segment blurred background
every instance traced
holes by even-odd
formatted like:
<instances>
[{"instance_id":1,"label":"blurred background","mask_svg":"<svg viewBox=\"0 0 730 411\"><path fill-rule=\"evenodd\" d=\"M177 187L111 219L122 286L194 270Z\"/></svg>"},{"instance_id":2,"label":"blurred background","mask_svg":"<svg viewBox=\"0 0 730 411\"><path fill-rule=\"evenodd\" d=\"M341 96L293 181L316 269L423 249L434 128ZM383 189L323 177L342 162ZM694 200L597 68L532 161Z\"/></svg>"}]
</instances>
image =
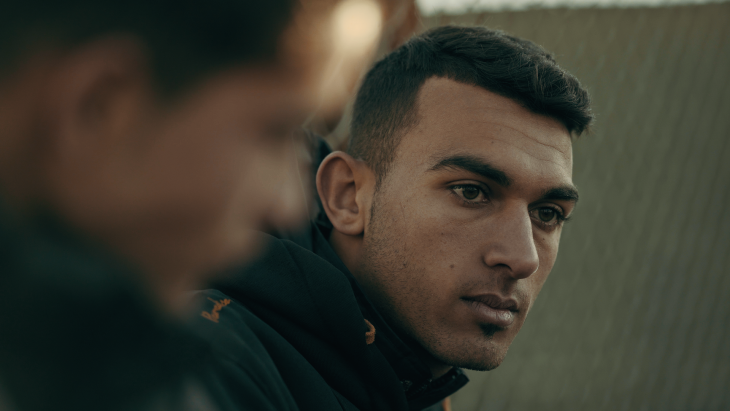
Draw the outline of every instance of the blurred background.
<instances>
[{"instance_id":1,"label":"blurred background","mask_svg":"<svg viewBox=\"0 0 730 411\"><path fill-rule=\"evenodd\" d=\"M472 382L452 399L454 411L575 410L730 410L730 201L730 3L717 1L605 0L582 1L403 0L384 3L385 32L377 52L382 55L421 30L444 24L485 25L534 41L554 53L559 63L578 77L591 93L597 118L593 133L580 138L574 145L575 162L574 179L582 194L574 219L565 227L559 259L526 323L502 365L491 373L468 372ZM346 147L349 103L343 102L344 112L333 110L313 118L309 125L336 147Z\"/></svg>"}]
</instances>

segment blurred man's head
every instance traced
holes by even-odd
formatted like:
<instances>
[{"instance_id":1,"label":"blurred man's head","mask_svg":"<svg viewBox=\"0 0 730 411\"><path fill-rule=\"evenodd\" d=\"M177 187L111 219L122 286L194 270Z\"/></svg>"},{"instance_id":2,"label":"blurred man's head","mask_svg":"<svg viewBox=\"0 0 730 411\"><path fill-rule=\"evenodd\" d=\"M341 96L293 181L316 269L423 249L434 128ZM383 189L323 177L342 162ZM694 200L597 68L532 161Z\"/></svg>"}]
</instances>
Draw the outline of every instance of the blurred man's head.
<instances>
[{"instance_id":1,"label":"blurred man's head","mask_svg":"<svg viewBox=\"0 0 730 411\"><path fill-rule=\"evenodd\" d=\"M578 197L572 181L572 136L582 134L592 120L588 95L575 78L556 65L552 57L535 44L484 28L440 27L415 38L376 64L366 77L355 104L349 153L332 153L319 168L317 183L323 205L334 227L330 241L383 315L404 337L422 347L435 376L454 366L485 370L499 366L555 262L562 226L573 210Z\"/></svg>"},{"instance_id":2,"label":"blurred man's head","mask_svg":"<svg viewBox=\"0 0 730 411\"><path fill-rule=\"evenodd\" d=\"M254 250L249 231L267 225L291 225L303 217L292 132L312 109L319 88L317 70L327 51L321 46L322 22L335 2L282 0L250 1L215 0L206 2L139 0L120 2L80 1L4 1L0 9L0 187L3 201L31 222L34 215L49 209L75 228L134 262L150 275L153 287L167 300L195 276L242 257Z\"/></svg>"}]
</instances>

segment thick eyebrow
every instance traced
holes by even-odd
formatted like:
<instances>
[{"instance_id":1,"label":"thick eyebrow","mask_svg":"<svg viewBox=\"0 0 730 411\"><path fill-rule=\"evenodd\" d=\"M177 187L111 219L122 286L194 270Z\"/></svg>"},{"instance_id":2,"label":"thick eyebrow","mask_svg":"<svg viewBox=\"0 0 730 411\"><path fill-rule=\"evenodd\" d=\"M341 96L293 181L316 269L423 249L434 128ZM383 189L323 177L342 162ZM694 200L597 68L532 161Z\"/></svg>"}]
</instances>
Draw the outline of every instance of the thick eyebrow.
<instances>
[{"instance_id":1,"label":"thick eyebrow","mask_svg":"<svg viewBox=\"0 0 730 411\"><path fill-rule=\"evenodd\" d=\"M434 171L442 169L459 169L483 176L494 181L501 186L506 188L512 183L506 173L494 167L478 157L467 155L456 155L444 158L437 162L429 171Z\"/></svg>"},{"instance_id":2,"label":"thick eyebrow","mask_svg":"<svg viewBox=\"0 0 730 411\"><path fill-rule=\"evenodd\" d=\"M546 191L544 193L538 201L555 200L570 201L576 203L579 199L579 195L577 190L575 186L565 186L553 188Z\"/></svg>"},{"instance_id":3,"label":"thick eyebrow","mask_svg":"<svg viewBox=\"0 0 730 411\"><path fill-rule=\"evenodd\" d=\"M467 155L455 155L441 159L433 166L428 170L433 171L441 169L459 169L483 176L494 181L498 184L504 187L509 187L512 182L505 172L494 167L482 159L478 157ZM576 202L579 200L579 195L576 187L572 185L564 185L566 186L555 187L545 191L538 201L557 200Z\"/></svg>"}]
</instances>

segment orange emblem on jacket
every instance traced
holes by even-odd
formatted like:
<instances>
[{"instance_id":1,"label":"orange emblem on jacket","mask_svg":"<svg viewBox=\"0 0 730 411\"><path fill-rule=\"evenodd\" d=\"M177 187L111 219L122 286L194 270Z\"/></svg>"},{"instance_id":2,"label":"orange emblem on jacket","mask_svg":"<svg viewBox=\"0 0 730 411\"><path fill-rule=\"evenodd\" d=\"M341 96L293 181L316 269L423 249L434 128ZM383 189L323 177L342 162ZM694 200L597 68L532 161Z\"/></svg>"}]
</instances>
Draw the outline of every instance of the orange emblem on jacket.
<instances>
[{"instance_id":1,"label":"orange emblem on jacket","mask_svg":"<svg viewBox=\"0 0 730 411\"><path fill-rule=\"evenodd\" d=\"M219 315L220 310L226 306L231 302L230 299L224 299L219 301L209 298L207 299L214 303L214 306L210 313L205 311L201 312L201 316L218 324L219 320L220 314Z\"/></svg>"}]
</instances>

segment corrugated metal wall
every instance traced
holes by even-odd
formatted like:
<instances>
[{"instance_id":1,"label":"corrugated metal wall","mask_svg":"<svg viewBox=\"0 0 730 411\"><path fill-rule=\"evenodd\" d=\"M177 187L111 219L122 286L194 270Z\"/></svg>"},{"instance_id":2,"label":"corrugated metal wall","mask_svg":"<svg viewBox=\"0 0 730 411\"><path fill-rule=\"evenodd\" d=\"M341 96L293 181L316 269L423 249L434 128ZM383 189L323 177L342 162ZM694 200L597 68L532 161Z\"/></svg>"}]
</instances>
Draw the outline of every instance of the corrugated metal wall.
<instances>
[{"instance_id":1,"label":"corrugated metal wall","mask_svg":"<svg viewBox=\"0 0 730 411\"><path fill-rule=\"evenodd\" d=\"M558 410L730 410L730 166L730 3L709 5L655 8L534 10L430 17L423 20L426 27L449 23L488 25L534 41L554 52L559 62L579 78L592 94L598 119L594 133L575 142L575 179L582 197L574 220L566 226L558 261L521 333L515 341L503 365L489 373L470 373L472 383L454 398L454 411Z\"/></svg>"}]
</instances>

